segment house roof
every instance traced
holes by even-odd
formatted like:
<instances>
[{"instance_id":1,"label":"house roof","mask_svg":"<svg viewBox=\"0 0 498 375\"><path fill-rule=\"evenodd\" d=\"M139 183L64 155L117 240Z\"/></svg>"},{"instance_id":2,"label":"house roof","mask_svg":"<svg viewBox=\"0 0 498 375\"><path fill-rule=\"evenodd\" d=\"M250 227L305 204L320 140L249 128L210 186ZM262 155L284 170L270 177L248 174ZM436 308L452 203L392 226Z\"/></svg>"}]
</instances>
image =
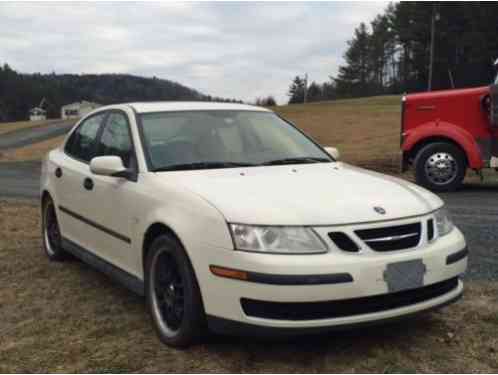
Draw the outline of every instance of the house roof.
<instances>
[{"instance_id":1,"label":"house roof","mask_svg":"<svg viewBox=\"0 0 498 375\"><path fill-rule=\"evenodd\" d=\"M33 107L35 108L30 109L29 112L32 113L36 112L41 113L46 113L46 110L42 109L44 108L37 107Z\"/></svg>"},{"instance_id":2,"label":"house roof","mask_svg":"<svg viewBox=\"0 0 498 375\"><path fill-rule=\"evenodd\" d=\"M84 100L80 102L76 102L64 105L63 107L62 105L62 109L72 107L80 107L89 105L90 106L101 106L99 105L101 104Z\"/></svg>"}]
</instances>

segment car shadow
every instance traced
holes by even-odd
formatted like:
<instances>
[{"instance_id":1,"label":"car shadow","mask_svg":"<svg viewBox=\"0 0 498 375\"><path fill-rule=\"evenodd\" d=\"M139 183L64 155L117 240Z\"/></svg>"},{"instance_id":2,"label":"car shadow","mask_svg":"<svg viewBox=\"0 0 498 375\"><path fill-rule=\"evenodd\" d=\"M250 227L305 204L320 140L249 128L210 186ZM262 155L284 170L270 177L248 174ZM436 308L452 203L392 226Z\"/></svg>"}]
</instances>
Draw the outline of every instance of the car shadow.
<instances>
[{"instance_id":1,"label":"car shadow","mask_svg":"<svg viewBox=\"0 0 498 375\"><path fill-rule=\"evenodd\" d=\"M433 329L441 326L441 322L438 318L439 312L427 312L417 316L386 323L360 328L355 328L312 334L278 337L256 337L246 336L242 340L247 348L262 353L271 345L272 350L281 350L287 354L291 348L307 348L315 353L317 349L326 347L347 348L354 348L374 346L402 341L405 345L409 345L410 337L418 337ZM233 347L241 344L241 336L220 335L212 333L205 338L205 344L209 343L216 350L229 350Z\"/></svg>"},{"instance_id":2,"label":"car shadow","mask_svg":"<svg viewBox=\"0 0 498 375\"><path fill-rule=\"evenodd\" d=\"M485 192L496 193L498 190L498 182L494 182L490 183L465 183L462 187L461 189L457 190L458 193L458 191L462 191Z\"/></svg>"}]
</instances>

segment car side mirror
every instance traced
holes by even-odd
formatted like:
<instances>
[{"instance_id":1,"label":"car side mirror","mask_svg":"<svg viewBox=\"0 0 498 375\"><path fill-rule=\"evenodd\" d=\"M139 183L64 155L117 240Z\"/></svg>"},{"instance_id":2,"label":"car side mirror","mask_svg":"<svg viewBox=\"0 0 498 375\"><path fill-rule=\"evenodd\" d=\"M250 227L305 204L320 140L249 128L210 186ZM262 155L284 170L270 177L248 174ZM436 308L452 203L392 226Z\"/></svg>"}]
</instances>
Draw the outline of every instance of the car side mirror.
<instances>
[{"instance_id":1,"label":"car side mirror","mask_svg":"<svg viewBox=\"0 0 498 375\"><path fill-rule=\"evenodd\" d=\"M336 160L339 160L340 158L340 153L338 149L334 147L324 147L325 151Z\"/></svg>"},{"instance_id":2,"label":"car side mirror","mask_svg":"<svg viewBox=\"0 0 498 375\"><path fill-rule=\"evenodd\" d=\"M91 172L97 175L109 176L116 177L127 177L130 171L125 167L121 158L117 156L100 156L98 157L94 157L90 162L90 168Z\"/></svg>"}]
</instances>

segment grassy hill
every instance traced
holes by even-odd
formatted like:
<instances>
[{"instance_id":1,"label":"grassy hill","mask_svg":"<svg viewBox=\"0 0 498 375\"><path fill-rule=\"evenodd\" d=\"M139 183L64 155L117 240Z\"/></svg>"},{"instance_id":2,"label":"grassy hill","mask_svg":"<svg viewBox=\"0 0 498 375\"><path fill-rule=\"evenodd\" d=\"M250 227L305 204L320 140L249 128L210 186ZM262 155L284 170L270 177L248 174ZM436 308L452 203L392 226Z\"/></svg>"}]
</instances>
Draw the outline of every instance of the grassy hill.
<instances>
[{"instance_id":1,"label":"grassy hill","mask_svg":"<svg viewBox=\"0 0 498 375\"><path fill-rule=\"evenodd\" d=\"M324 146L335 146L341 151L341 159L358 165L388 172L393 172L397 170L399 163L399 152L401 96L379 96L376 97L292 105L273 107L276 112L292 122Z\"/></svg>"}]
</instances>

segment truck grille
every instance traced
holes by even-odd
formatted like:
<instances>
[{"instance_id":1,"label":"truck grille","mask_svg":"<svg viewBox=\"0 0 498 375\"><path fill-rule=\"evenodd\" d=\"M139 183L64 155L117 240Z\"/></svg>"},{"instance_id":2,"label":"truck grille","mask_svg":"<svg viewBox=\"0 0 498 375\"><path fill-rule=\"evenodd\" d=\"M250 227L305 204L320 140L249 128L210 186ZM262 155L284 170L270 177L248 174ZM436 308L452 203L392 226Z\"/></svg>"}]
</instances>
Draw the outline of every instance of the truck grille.
<instances>
[{"instance_id":1,"label":"truck grille","mask_svg":"<svg viewBox=\"0 0 498 375\"><path fill-rule=\"evenodd\" d=\"M421 223L414 223L412 224L400 225L394 226L360 230L356 230L355 234L360 238L374 251L391 251L407 249L415 247L419 244L421 236Z\"/></svg>"}]
</instances>

